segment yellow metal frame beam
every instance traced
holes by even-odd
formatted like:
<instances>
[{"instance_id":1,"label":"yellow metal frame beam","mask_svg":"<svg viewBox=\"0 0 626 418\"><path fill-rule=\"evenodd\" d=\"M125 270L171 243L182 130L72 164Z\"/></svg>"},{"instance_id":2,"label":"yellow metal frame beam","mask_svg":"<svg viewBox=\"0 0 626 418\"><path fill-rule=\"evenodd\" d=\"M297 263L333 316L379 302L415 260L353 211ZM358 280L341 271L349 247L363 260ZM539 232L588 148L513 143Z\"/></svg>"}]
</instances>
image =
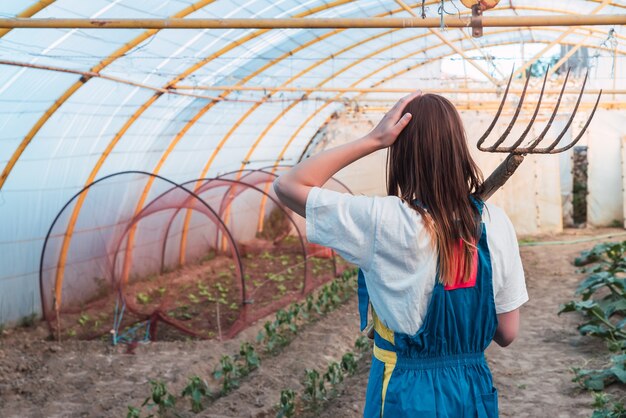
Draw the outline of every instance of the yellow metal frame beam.
<instances>
[{"instance_id":1,"label":"yellow metal frame beam","mask_svg":"<svg viewBox=\"0 0 626 418\"><path fill-rule=\"evenodd\" d=\"M255 110L261 106L261 102L247 110L219 142L198 178L204 178L217 155L226 142L232 135ZM261 141L278 121L288 112L304 99L299 99L288 106L275 118L267 125L252 145L244 158L240 169L243 169L253 153ZM401 43L408 42L414 40L413 38L407 38L392 44L372 53L368 54L353 62L338 73L334 74L311 89L313 92L319 88L342 72L385 50L393 47ZM184 263L184 253L186 246L187 234L190 221L190 214L188 213L183 224L183 228L181 236L180 264ZM446 41L439 44L435 44L416 52L415 51L399 59L380 68L377 72L397 62L426 51L430 49L437 48L448 44ZM302 72L286 81L283 86L290 84L294 78L298 77L305 72ZM350 49L350 46L340 51L333 54L333 57L338 55ZM487 36L509 31L511 30L499 30L486 35ZM281 161L284 151L282 151L276 161L276 165ZM286 143L287 148L295 138L296 134ZM451 42L461 42L465 38L460 37ZM331 102L339 99L338 95L329 100ZM423 34L416 37L417 38L428 36L427 34ZM262 228L262 220L259 220L259 227ZM317 63L310 67L311 69L320 64ZM326 103L321 109L325 108L330 103ZM362 40L357 44L363 44ZM270 88L271 94L273 94L272 88ZM228 217L228 213L225 213L225 217ZM457 49L453 48L454 54Z\"/></svg>"},{"instance_id":2,"label":"yellow metal frame beam","mask_svg":"<svg viewBox=\"0 0 626 418\"><path fill-rule=\"evenodd\" d=\"M62 286L67 255L77 219L88 193L86 190L77 200L70 217L60 252L55 281L55 309L60 309ZM85 183L87 185L93 182L103 164L121 138L134 123L163 93L157 92L132 115L109 143L103 152L92 170ZM168 82L163 88L168 89L212 60L253 39L269 31L267 28L250 33L230 43L208 56L200 60ZM121 280L126 280L130 268L136 227L129 231L127 240L126 253ZM305 16L345 4L350 0L337 0L308 10L296 16ZM141 197L135 213L138 213L145 202L149 188L146 186L146 191ZM155 179L151 178L149 182L150 187Z\"/></svg>"},{"instance_id":3,"label":"yellow metal frame beam","mask_svg":"<svg viewBox=\"0 0 626 418\"><path fill-rule=\"evenodd\" d=\"M0 28L58 28L81 29L244 29L298 29L375 28L438 28L442 25L440 18L337 18L277 18L187 19L178 18L160 19L70 19L0 18ZM622 25L626 24L626 14L596 15L545 15L523 16L482 16L482 27L502 27L571 26ZM471 17L445 16L442 23L449 28L463 28L471 26Z\"/></svg>"},{"instance_id":4,"label":"yellow metal frame beam","mask_svg":"<svg viewBox=\"0 0 626 418\"><path fill-rule=\"evenodd\" d=\"M29 18L43 9L56 1L57 0L40 0L32 5L25 9L16 16L16 18ZM1 38L13 29L11 28L0 28L0 38Z\"/></svg>"},{"instance_id":5,"label":"yellow metal frame beam","mask_svg":"<svg viewBox=\"0 0 626 418\"><path fill-rule=\"evenodd\" d=\"M193 89L222 91L226 90L233 91L246 91L267 93L269 90L279 92L301 92L308 94L316 92L336 92L349 93L353 92L364 93L411 93L416 89L400 88L379 88L319 87L281 87L279 86L271 87L228 85L199 87L189 86L177 86L176 89ZM463 94L498 94L502 92L502 89L477 87L478 88L422 88L423 92L452 94L456 93ZM611 94L626 94L626 89L603 89L604 93ZM555 89L545 88L545 94L560 93L561 89ZM510 87L509 92L514 93L521 93L523 88ZM585 92L589 94L597 94L600 89L586 89ZM539 89L528 88L526 93L540 93ZM566 89L565 93L577 93L579 90ZM619 52L623 55L626 55L626 50ZM583 44L580 46L587 46L590 44ZM322 96L321 101L326 100Z\"/></svg>"},{"instance_id":6,"label":"yellow metal frame beam","mask_svg":"<svg viewBox=\"0 0 626 418\"><path fill-rule=\"evenodd\" d=\"M34 137L37 133L56 111L64 103L83 85L92 77L89 76L82 77L60 96L46 111L33 126L15 150L0 175L0 191L17 161L23 153ZM148 30L123 46L92 68L89 72L96 74L145 40L157 33L157 30ZM174 15L176 17L185 16L213 2L215 0L201 0L186 8ZM198 69L193 67L181 74L181 77L173 82L175 84L181 79ZM555 10L551 9L538 7L527 7L523 9L544 11ZM381 15L381 16L392 15L402 9L398 9ZM341 5L348 1L335 1L332 5ZM162 89L167 90L172 86L167 85ZM431 0L427 3L429 4L437 1Z\"/></svg>"},{"instance_id":7,"label":"yellow metal frame beam","mask_svg":"<svg viewBox=\"0 0 626 418\"><path fill-rule=\"evenodd\" d=\"M331 102L328 102L319 108L303 121L298 128L286 143L276 159L274 165L277 166L281 162L286 151L289 146L309 122L326 108ZM428 60L406 68L390 77L381 80L373 84L372 88L373 88L401 75L420 67L431 63L444 57L454 55L454 53L449 53L444 55L432 58ZM507 45L516 44L515 40L502 43L498 43L494 45L490 45L488 46L503 45ZM353 86L374 74L382 70L383 69L377 69L372 73L368 74L365 78L353 84ZM598 46L592 45L583 45L592 48L598 48ZM545 43L541 42L535 41L531 43ZM573 43L570 45L578 45ZM494 110L497 109L494 105ZM354 99L357 100L358 96Z\"/></svg>"},{"instance_id":8,"label":"yellow metal frame beam","mask_svg":"<svg viewBox=\"0 0 626 418\"><path fill-rule=\"evenodd\" d=\"M93 77L83 76L66 90L43 114L24 137L0 174L0 190L2 189L15 164L35 136L44 125L61 106L77 91ZM123 56L132 49L158 32L158 30L151 29L146 31L122 46L110 55L91 68L89 72L94 73L98 73L119 58ZM177 13L173 17L183 17L192 13L214 1L215 0L200 0Z\"/></svg>"},{"instance_id":9,"label":"yellow metal frame beam","mask_svg":"<svg viewBox=\"0 0 626 418\"><path fill-rule=\"evenodd\" d=\"M471 65L473 66L480 72L493 84L497 86L501 83L491 76L491 75L472 59L469 58L464 52L464 51L448 40L446 36L441 33L439 29L429 28L428 27L428 31L439 39L451 48ZM401 7L415 18L420 18L417 14L413 9L402 0L395 0L395 2L401 6ZM459 29L464 33L463 28ZM464 38L468 38L465 35Z\"/></svg>"},{"instance_id":10,"label":"yellow metal frame beam","mask_svg":"<svg viewBox=\"0 0 626 418\"><path fill-rule=\"evenodd\" d=\"M139 109L130 119L107 147L101 158L95 166L93 172L97 172L106 158L120 138L132 123L163 93L157 93L143 105ZM87 80L80 81L69 89L46 113L43 117L45 120L41 123L34 126L37 132L41 127L58 108L68 98ZM204 59L188 69L165 86L167 88L183 79L201 67L216 56L214 53L212 56ZM97 72L116 59L120 57L113 53L112 56L101 62L100 66L93 67ZM237 41L233 48L266 32L264 30L255 32L252 37L245 37ZM323 5L315 11L311 10L306 13L314 13L320 10L336 6L336 5L345 3L348 1L338 1L331 5ZM9 166L7 174L0 178L0 188L2 187L11 169ZM152 35L157 31L147 31L144 39ZM21 156L25 146L17 151ZM11 167L19 157L19 154L12 163ZM219 53L228 52L223 49ZM93 180L92 175L89 180ZM182 19L187 21L191 19ZM308 21L313 19L304 19ZM30 142L31 137L27 142ZM107 62L109 58L111 61ZM71 230L69 235L71 237Z\"/></svg>"},{"instance_id":11,"label":"yellow metal frame beam","mask_svg":"<svg viewBox=\"0 0 626 418\"><path fill-rule=\"evenodd\" d=\"M336 29L306 43L301 45L293 50L289 51L267 63L259 69L238 82L237 85L242 85L250 79L259 74L266 69L291 56L295 53L303 49L338 33L346 29ZM209 103L193 116L169 144L161 158L162 163L165 161L178 143L190 128L209 110L217 103L215 102ZM287 85L304 74L330 60L339 54L371 40L372 40L386 35L398 29L392 29L366 38L351 45L340 52L336 52L323 59L317 61L306 69L301 71L282 84ZM201 174L198 178L204 178L211 165L225 143L232 134L248 116L254 112L264 102L259 102L246 111L244 115L233 126L217 145ZM179 262L181 265L185 263L186 244L189 224L191 219L192 211L186 211L183 229L181 239L181 246L179 252ZM400 9L380 14L378 18L399 12ZM163 164L160 162L152 173L158 172ZM146 187L142 195L147 195L150 187ZM225 91L224 96L229 94L233 91ZM267 100L274 93L267 95ZM436 0L430 0L430 3L435 3ZM201 185L197 183L196 188Z\"/></svg>"}]
</instances>

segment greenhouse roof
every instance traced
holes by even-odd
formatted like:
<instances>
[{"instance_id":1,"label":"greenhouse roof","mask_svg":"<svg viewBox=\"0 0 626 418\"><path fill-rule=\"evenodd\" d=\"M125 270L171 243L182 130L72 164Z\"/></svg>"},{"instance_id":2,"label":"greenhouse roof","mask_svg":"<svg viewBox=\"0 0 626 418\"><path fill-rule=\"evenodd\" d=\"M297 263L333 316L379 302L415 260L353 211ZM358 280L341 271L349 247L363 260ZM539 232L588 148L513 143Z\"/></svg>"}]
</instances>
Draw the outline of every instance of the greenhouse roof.
<instances>
[{"instance_id":1,"label":"greenhouse roof","mask_svg":"<svg viewBox=\"0 0 626 418\"><path fill-rule=\"evenodd\" d=\"M5 286L19 286L24 278L35 275L43 236L61 206L82 187L103 176L128 169L152 172L177 182L214 176L228 171L296 162L320 127L348 103L375 101L424 85L442 86L432 72L420 73L422 68L445 59L464 58L472 77L495 92L501 91L514 64L523 65L512 45L527 45L529 57L539 58L556 45L587 47L613 57L625 55L624 37L609 26L485 27L483 37L473 39L470 28L184 29L106 29L32 28L0 29L0 180L0 280ZM425 13L428 17L472 15L459 1L410 2L371 0L348 1L238 0L89 0L2 1L0 18L108 19L351 18L415 17ZM620 1L583 0L503 1L484 16L605 15L626 13L626 4ZM14 304L24 301L0 301L0 317ZM380 96L386 86L388 95Z\"/></svg>"}]
</instances>

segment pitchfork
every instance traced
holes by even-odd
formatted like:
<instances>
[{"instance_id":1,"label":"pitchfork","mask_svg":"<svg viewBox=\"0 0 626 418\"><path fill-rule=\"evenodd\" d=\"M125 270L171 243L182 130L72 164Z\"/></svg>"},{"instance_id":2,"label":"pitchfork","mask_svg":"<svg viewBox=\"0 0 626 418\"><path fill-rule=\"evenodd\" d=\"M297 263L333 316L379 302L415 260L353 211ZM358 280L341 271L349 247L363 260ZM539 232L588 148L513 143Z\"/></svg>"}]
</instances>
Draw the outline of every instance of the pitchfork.
<instances>
[{"instance_id":1,"label":"pitchfork","mask_svg":"<svg viewBox=\"0 0 626 418\"><path fill-rule=\"evenodd\" d=\"M489 148L483 145L499 118L505 103L513 77L512 72L507 85L501 102L492 122L477 143L478 149L485 152L502 153L510 153L507 157L484 182L477 194L482 200L486 200L494 194L511 176L523 161L526 154L556 154L569 150L580 140L593 118L602 94L601 89L591 113L580 133L569 144L556 148L560 141L572 123L577 111L583 95L588 77L588 70L585 76L579 95L572 113L567 123L556 139L547 146L542 148L538 146L544 139L552 124L560 105L570 73L569 69L553 111L546 126L538 137L531 141L525 146L521 146L531 128L540 109L547 79L548 71L546 70L539 98L530 122L517 140L510 146L501 146L510 133L518 117L522 107L530 77L527 77L520 99L512 119L502 135Z\"/></svg>"}]
</instances>

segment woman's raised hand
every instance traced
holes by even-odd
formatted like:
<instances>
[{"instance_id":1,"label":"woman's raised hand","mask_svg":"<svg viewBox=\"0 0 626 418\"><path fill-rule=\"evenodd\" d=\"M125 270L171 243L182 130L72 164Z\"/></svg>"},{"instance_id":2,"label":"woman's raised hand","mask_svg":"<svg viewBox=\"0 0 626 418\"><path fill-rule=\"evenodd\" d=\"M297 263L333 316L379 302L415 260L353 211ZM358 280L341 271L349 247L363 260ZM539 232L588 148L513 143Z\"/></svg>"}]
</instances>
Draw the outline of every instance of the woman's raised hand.
<instances>
[{"instance_id":1,"label":"woman's raised hand","mask_svg":"<svg viewBox=\"0 0 626 418\"><path fill-rule=\"evenodd\" d=\"M407 104L415 98L422 94L420 90L413 93L402 98L389 110L378 124L368 135L375 140L380 148L387 148L393 144L401 132L408 124L412 117L411 113L402 114Z\"/></svg>"},{"instance_id":2,"label":"woman's raised hand","mask_svg":"<svg viewBox=\"0 0 626 418\"><path fill-rule=\"evenodd\" d=\"M422 93L418 91L399 100L375 128L367 136L331 149L325 150L313 156L302 161L275 180L274 185L275 192L281 201L291 209L302 216L306 216L306 200L312 187L321 187L336 173L353 162L380 149L390 146L410 121L411 115L402 116L403 111L407 104Z\"/></svg>"}]
</instances>

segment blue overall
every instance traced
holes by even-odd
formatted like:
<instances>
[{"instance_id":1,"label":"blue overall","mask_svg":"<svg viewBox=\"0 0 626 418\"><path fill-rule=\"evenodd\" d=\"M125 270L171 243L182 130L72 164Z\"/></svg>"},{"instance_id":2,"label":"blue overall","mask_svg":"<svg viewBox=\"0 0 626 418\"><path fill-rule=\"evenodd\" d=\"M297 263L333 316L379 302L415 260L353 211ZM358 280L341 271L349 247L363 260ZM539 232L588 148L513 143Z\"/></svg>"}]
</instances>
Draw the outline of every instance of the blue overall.
<instances>
[{"instance_id":1,"label":"blue overall","mask_svg":"<svg viewBox=\"0 0 626 418\"><path fill-rule=\"evenodd\" d=\"M416 334L410 335L392 331L384 326L373 311L375 336L373 356L366 396L364 417L415 417L492 418L498 416L497 390L493 387L492 376L484 356L484 351L493 339L497 324L492 282L492 270L485 226L483 222L478 247L478 266L475 286L446 290L437 278L423 323ZM366 325L369 299L363 274L359 271L359 309L361 316L361 329ZM482 203L476 203L482 214Z\"/></svg>"}]
</instances>

